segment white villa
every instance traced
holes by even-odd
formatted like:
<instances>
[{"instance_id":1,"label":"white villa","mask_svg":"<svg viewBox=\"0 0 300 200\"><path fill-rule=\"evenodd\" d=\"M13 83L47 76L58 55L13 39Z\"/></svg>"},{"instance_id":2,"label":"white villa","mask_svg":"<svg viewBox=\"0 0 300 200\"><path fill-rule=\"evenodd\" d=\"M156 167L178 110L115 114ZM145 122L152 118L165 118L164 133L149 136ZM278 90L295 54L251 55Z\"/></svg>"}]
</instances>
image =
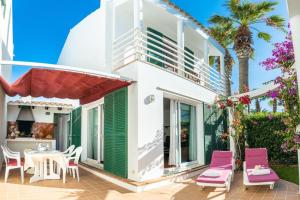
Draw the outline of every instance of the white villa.
<instances>
[{"instance_id":1,"label":"white villa","mask_svg":"<svg viewBox=\"0 0 300 200\"><path fill-rule=\"evenodd\" d=\"M222 132L227 130L227 120L216 111L212 111L209 106L217 96L224 93L224 49L210 36L202 25L186 13L167 1L141 0L102 0L100 8L92 13L71 29L61 53L58 64L118 74L134 81L130 86L111 93L99 100L82 106L75 114L76 118L81 114L81 130L79 134L78 123L73 125L77 127L72 133L77 139L80 134L81 140L76 142L84 147L81 162L104 170L121 177L140 182L161 177L165 175L199 167L209 163L212 149L228 147L217 142ZM216 61L210 66L208 62L212 60Z\"/></svg>"},{"instance_id":2,"label":"white villa","mask_svg":"<svg viewBox=\"0 0 300 200\"><path fill-rule=\"evenodd\" d=\"M36 68L46 68L48 75L59 76L58 70L64 70L67 75L90 75L102 77L105 81L98 84L90 82L78 82L70 86L67 78L63 81L70 90L78 85L88 88L84 95L88 95L86 99L94 101L83 101L82 105L72 110L70 119L65 120L70 124L67 137L55 137L55 143L65 144L60 149L72 144L83 147L81 158L81 167L107 180L134 191L146 190L145 186L132 186L128 182L142 183L148 181L181 175L192 176L210 162L212 151L216 149L229 149L229 142L222 142L221 135L228 130L228 115L210 106L218 95L223 95L225 90L224 77L224 49L218 42L214 40L200 23L168 1L156 0L102 0L100 8L96 10L71 29L60 55L57 65L13 61L12 24L11 0L1 0L2 4L0 13L1 69L1 75L9 82L11 74L11 64L27 65ZM11 108L13 103L9 103L4 91L8 93L3 86L0 97L1 144L15 142L7 139L7 117L12 114L7 112L7 108ZM122 80L126 86L109 88L110 80ZM103 95L91 93L90 91L101 91L104 90ZM33 77L35 73L45 73L41 70L30 72ZM46 113L46 106L40 108ZM35 96L44 96L37 92ZM78 99L82 100L82 96L77 95ZM50 67L57 72L51 72ZM95 96L102 97L95 100ZM55 93L49 91L55 97Z\"/></svg>"}]
</instances>

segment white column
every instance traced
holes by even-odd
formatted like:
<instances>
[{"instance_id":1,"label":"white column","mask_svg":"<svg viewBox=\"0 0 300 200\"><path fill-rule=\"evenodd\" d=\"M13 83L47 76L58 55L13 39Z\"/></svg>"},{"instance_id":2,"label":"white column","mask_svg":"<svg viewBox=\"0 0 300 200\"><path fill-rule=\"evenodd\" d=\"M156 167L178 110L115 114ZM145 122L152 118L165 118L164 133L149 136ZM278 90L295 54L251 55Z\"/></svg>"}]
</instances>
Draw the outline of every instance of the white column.
<instances>
[{"instance_id":1,"label":"white column","mask_svg":"<svg viewBox=\"0 0 300 200\"><path fill-rule=\"evenodd\" d=\"M105 50L106 48L105 55L106 63L107 67L107 71L111 71L113 66L112 56L113 54L113 50L112 46L114 37L114 7L113 0L104 0L100 3L104 3L103 4L105 15Z\"/></svg>"},{"instance_id":2,"label":"white column","mask_svg":"<svg viewBox=\"0 0 300 200\"><path fill-rule=\"evenodd\" d=\"M234 158L235 160L236 156L236 152L234 138L232 136L234 133L235 135L234 130L232 127L233 119L233 113L232 113L233 111L230 107L228 110L229 125L229 129L230 137L229 136L230 142L229 140L230 144L230 151L233 152ZM235 168L235 162L234 164L234 170Z\"/></svg>"},{"instance_id":3,"label":"white column","mask_svg":"<svg viewBox=\"0 0 300 200\"><path fill-rule=\"evenodd\" d=\"M143 4L142 0L133 0L133 7L134 23L134 29L137 29L142 30L143 26Z\"/></svg>"},{"instance_id":4,"label":"white column","mask_svg":"<svg viewBox=\"0 0 300 200\"><path fill-rule=\"evenodd\" d=\"M179 71L178 73L183 75L184 73L184 48L185 44L184 29L184 18L182 16L178 16L177 19L177 37L178 55L178 59L180 66L177 67L183 71Z\"/></svg>"},{"instance_id":5,"label":"white column","mask_svg":"<svg viewBox=\"0 0 300 200\"><path fill-rule=\"evenodd\" d=\"M205 163L205 149L204 140L205 136L204 131L204 114L203 103L201 103L196 106L197 120L197 159L199 164L204 165Z\"/></svg>"}]
</instances>

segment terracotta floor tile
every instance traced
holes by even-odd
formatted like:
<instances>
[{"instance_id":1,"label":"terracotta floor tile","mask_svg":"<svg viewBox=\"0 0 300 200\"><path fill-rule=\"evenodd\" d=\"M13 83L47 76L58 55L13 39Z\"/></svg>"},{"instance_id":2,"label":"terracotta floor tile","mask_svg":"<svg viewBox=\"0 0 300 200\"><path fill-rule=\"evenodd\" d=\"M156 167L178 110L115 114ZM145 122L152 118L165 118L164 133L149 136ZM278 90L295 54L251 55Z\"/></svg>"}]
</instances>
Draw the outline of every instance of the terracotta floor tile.
<instances>
[{"instance_id":1,"label":"terracotta floor tile","mask_svg":"<svg viewBox=\"0 0 300 200\"><path fill-rule=\"evenodd\" d=\"M262 186L249 187L247 191L243 191L242 178L242 173L236 173L236 174L229 193L226 192L224 188L216 188L206 187L202 192L195 182L193 178L185 181L177 181L177 182L164 187L140 193L134 193L99 178L84 170L80 170L80 182L69 176L67 178L67 183L63 184L61 180L52 180L42 181L37 183L29 184L30 175L25 175L25 184L21 184L18 172L10 174L7 185L3 181L3 170L0 174L0 200L74 200L226 200L282 200L299 200L298 189L298 185L281 180L275 186L274 190L270 190L268 187Z\"/></svg>"}]
</instances>

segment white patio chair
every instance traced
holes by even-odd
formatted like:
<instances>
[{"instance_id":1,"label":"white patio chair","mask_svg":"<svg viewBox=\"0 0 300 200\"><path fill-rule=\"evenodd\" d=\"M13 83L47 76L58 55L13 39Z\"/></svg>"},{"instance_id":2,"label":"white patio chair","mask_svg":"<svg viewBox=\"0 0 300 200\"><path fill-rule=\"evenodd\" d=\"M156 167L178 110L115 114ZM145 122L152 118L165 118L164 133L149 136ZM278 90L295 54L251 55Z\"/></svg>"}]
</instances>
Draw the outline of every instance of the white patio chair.
<instances>
[{"instance_id":1,"label":"white patio chair","mask_svg":"<svg viewBox=\"0 0 300 200\"><path fill-rule=\"evenodd\" d=\"M5 147L1 145L2 151L3 151L4 159L6 164L5 175L5 183L6 183L8 178L9 172L12 169L16 169L20 168L21 176L21 180L23 184L24 182L24 163L21 159L20 154L19 155L15 154L11 154Z\"/></svg>"},{"instance_id":2,"label":"white patio chair","mask_svg":"<svg viewBox=\"0 0 300 200\"><path fill-rule=\"evenodd\" d=\"M7 145L8 144L4 144L3 147L6 148L7 151L11 154L20 155L20 152L16 152L11 150Z\"/></svg>"},{"instance_id":3,"label":"white patio chair","mask_svg":"<svg viewBox=\"0 0 300 200\"><path fill-rule=\"evenodd\" d=\"M66 155L64 156L70 156L73 152L75 148L75 145L72 145L68 147L67 150L66 150L63 152L62 153Z\"/></svg>"},{"instance_id":4,"label":"white patio chair","mask_svg":"<svg viewBox=\"0 0 300 200\"><path fill-rule=\"evenodd\" d=\"M75 171L76 173L76 174L78 182L79 182L80 178L79 177L79 170L78 165L80 156L82 152L82 147L80 146L81 147L77 147L69 157L66 157L67 162L66 163L66 170L72 172L73 176L74 179L75 177Z\"/></svg>"}]
</instances>

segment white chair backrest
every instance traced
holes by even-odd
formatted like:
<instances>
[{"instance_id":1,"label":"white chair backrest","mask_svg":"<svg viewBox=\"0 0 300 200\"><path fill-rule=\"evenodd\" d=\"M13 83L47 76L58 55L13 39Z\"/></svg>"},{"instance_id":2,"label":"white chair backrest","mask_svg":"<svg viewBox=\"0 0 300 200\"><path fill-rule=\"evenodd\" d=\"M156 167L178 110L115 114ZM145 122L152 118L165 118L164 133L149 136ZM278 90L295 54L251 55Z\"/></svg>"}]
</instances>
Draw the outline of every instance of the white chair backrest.
<instances>
[{"instance_id":1,"label":"white chair backrest","mask_svg":"<svg viewBox=\"0 0 300 200\"><path fill-rule=\"evenodd\" d=\"M75 154L75 156L74 163L78 164L80 156L82 152L82 147L80 147L82 146L78 147L74 150Z\"/></svg>"},{"instance_id":2,"label":"white chair backrest","mask_svg":"<svg viewBox=\"0 0 300 200\"><path fill-rule=\"evenodd\" d=\"M2 149L5 162L6 166L8 164L7 151L6 147L2 145L1 144L1 149Z\"/></svg>"},{"instance_id":3,"label":"white chair backrest","mask_svg":"<svg viewBox=\"0 0 300 200\"><path fill-rule=\"evenodd\" d=\"M71 154L74 150L75 149L75 145L71 145L71 146L67 148L67 150L62 153L68 154Z\"/></svg>"},{"instance_id":4,"label":"white chair backrest","mask_svg":"<svg viewBox=\"0 0 300 200\"><path fill-rule=\"evenodd\" d=\"M7 145L8 144L4 144L4 146L9 154L18 154L21 152L16 152L11 150Z\"/></svg>"}]
</instances>

